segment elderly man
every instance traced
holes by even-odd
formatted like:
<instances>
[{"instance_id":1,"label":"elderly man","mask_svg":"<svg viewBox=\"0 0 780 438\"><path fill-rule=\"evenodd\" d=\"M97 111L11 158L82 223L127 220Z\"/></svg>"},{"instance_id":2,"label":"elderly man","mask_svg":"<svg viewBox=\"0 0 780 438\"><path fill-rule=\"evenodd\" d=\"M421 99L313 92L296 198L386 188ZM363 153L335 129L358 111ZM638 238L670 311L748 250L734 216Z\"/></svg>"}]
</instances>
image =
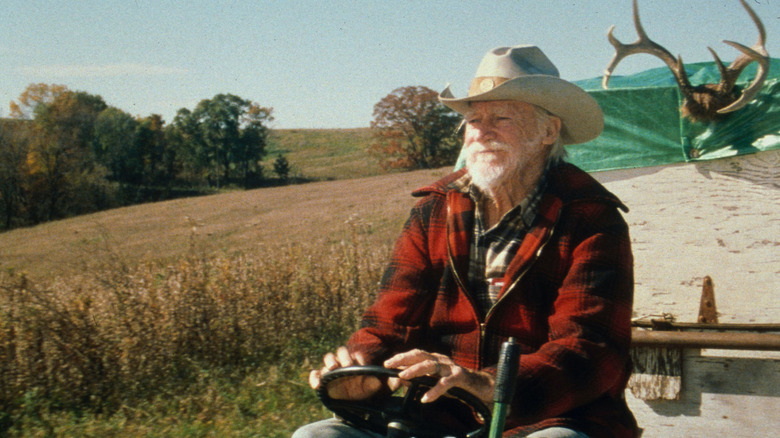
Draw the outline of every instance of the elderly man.
<instances>
[{"instance_id":1,"label":"elderly man","mask_svg":"<svg viewBox=\"0 0 780 438\"><path fill-rule=\"evenodd\" d=\"M629 349L633 288L633 263L627 226L618 209L628 210L615 196L577 167L562 162L564 144L584 143L600 135L604 118L597 103L580 88L559 78L557 69L537 46L495 48L483 58L466 98L454 98L448 88L440 94L440 102L464 115L466 168L414 193L419 198L398 241L375 303L366 311L361 327L342 348L325 356L323 369L311 371L310 384L318 388L323 372L355 364L377 364L402 369L401 380L426 375L438 377L438 383L425 394L422 402L433 401L452 387L461 387L489 404L493 393L499 345L513 336L522 348L517 384L504 435L539 437L633 437L637 425L622 396L630 371ZM377 378L354 377L329 390L334 398L363 399L382 389ZM367 436L333 419L302 427L295 436Z\"/></svg>"}]
</instances>

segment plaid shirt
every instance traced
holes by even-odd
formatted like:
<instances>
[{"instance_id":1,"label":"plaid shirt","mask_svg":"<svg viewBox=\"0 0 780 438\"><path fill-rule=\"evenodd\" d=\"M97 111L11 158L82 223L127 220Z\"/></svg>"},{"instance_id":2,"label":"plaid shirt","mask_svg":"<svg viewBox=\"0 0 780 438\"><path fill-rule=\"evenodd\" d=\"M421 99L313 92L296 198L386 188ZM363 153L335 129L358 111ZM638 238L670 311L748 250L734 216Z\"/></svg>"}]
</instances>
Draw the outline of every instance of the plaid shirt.
<instances>
[{"instance_id":1,"label":"plaid shirt","mask_svg":"<svg viewBox=\"0 0 780 438\"><path fill-rule=\"evenodd\" d=\"M546 179L546 172L531 193L501 218L491 229L485 230L482 209L483 202L489 202L478 188L472 184L469 176L465 175L452 184L462 192L469 195L476 205L474 234L470 249L468 279L470 288L477 302L480 311L483 317L496 302L500 291L504 284L504 277L509 263L516 252L536 216L538 205L541 200Z\"/></svg>"},{"instance_id":2,"label":"plaid shirt","mask_svg":"<svg viewBox=\"0 0 780 438\"><path fill-rule=\"evenodd\" d=\"M481 313L468 282L470 247L474 236L475 202L452 184L466 173L462 170L414 193L421 198L412 210L383 277L376 301L365 311L360 328L350 337L348 348L363 352L370 363L379 364L390 356L416 348L447 355L460 366L496 373L497 345L513 336L522 348L516 389L504 436L521 436L544 427L561 426L577 429L594 438L634 437L637 425L622 396L631 370L629 355L633 293L633 266L628 229L618 209L625 209L619 200L590 176L568 163L551 168L538 205L536 217L506 268L505 283L487 315Z\"/></svg>"}]
</instances>

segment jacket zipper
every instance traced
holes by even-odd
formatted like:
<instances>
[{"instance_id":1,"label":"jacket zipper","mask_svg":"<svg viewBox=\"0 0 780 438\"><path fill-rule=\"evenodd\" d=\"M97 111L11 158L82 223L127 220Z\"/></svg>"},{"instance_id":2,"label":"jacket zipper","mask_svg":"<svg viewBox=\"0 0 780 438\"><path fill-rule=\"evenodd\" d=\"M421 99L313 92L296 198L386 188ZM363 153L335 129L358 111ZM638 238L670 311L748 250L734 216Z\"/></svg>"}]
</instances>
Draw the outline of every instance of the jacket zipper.
<instances>
[{"instance_id":1,"label":"jacket zipper","mask_svg":"<svg viewBox=\"0 0 780 438\"><path fill-rule=\"evenodd\" d=\"M484 337L484 330L485 324L481 319L478 311L477 310L478 308L469 290L461 278L456 267L449 240L449 224L448 222L446 231L447 241L446 246L449 265L457 284L463 291L469 301L475 318L480 326L480 332L477 350L478 364L481 364L482 360L479 356L481 349L482 340ZM450 217L450 206L447 204L447 217Z\"/></svg>"},{"instance_id":2,"label":"jacket zipper","mask_svg":"<svg viewBox=\"0 0 780 438\"><path fill-rule=\"evenodd\" d=\"M487 343L485 342L487 326L491 316L499 304L508 296L511 289L515 287L540 257L542 252L553 236L561 214L562 208L558 212L555 220L549 232L539 247L534 256L527 264L523 270L507 288L507 292L499 298L497 302L489 309L484 321L480 322L479 355L479 369L483 368L485 365L483 362L485 358L485 350Z\"/></svg>"},{"instance_id":3,"label":"jacket zipper","mask_svg":"<svg viewBox=\"0 0 780 438\"><path fill-rule=\"evenodd\" d=\"M478 313L476 304L468 289L466 288L465 284L460 277L456 268L449 243L448 241L447 243L448 261L449 263L457 284L464 292L469 301L474 312L475 317L482 327L483 323L481 320Z\"/></svg>"}]
</instances>

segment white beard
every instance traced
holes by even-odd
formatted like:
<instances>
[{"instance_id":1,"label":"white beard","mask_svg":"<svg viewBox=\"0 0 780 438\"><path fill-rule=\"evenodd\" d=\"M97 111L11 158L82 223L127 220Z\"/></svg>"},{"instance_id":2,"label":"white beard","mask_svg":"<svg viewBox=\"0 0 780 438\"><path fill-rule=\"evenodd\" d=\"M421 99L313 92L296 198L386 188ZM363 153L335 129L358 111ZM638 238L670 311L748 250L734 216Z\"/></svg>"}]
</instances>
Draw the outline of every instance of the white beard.
<instances>
[{"instance_id":1,"label":"white beard","mask_svg":"<svg viewBox=\"0 0 780 438\"><path fill-rule=\"evenodd\" d=\"M522 154L508 144L492 141L485 145L478 143L474 143L469 146L469 151L466 159L466 163L471 180L479 189L485 192L489 192L501 185L507 178L518 175L520 164ZM478 153L486 149L506 151L500 156L490 154Z\"/></svg>"}]
</instances>

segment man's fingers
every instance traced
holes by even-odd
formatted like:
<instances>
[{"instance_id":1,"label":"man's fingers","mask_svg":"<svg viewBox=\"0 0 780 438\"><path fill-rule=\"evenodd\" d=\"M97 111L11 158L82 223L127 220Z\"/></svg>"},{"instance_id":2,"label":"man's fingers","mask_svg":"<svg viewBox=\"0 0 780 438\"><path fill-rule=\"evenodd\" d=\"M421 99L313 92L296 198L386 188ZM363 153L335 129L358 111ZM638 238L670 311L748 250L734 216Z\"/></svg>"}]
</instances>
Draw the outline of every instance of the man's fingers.
<instances>
[{"instance_id":1,"label":"man's fingers","mask_svg":"<svg viewBox=\"0 0 780 438\"><path fill-rule=\"evenodd\" d=\"M355 360L346 347L339 347L335 353L329 352L323 358L324 369L328 371L343 367L351 366L355 364ZM367 361L361 354L361 359L365 364Z\"/></svg>"},{"instance_id":2,"label":"man's fingers","mask_svg":"<svg viewBox=\"0 0 780 438\"><path fill-rule=\"evenodd\" d=\"M359 351L354 354L354 358L357 362L358 364L363 366L368 364L368 360L362 352Z\"/></svg>"},{"instance_id":3,"label":"man's fingers","mask_svg":"<svg viewBox=\"0 0 780 438\"><path fill-rule=\"evenodd\" d=\"M336 354L340 367L346 367L354 365L354 361L352 356L349 351L346 347L339 347L336 352Z\"/></svg>"},{"instance_id":4,"label":"man's fingers","mask_svg":"<svg viewBox=\"0 0 780 438\"><path fill-rule=\"evenodd\" d=\"M411 366L427 359L431 359L434 357L429 353L419 350L411 350L406 352L397 354L384 362L384 366L387 368L402 368Z\"/></svg>"},{"instance_id":5,"label":"man's fingers","mask_svg":"<svg viewBox=\"0 0 780 438\"><path fill-rule=\"evenodd\" d=\"M452 359L443 354L431 353L419 349L398 354L385 361L384 366L388 368L398 368L402 370L396 378L388 379L388 385L393 392L409 382L407 380L426 375L439 377L438 383L426 392L421 401L425 403L431 402L442 396L452 387L460 387L487 401L492 399L494 380L490 374L471 371L455 364ZM341 379L328 387L328 391L331 397L339 399L366 399L381 389L383 383L375 377L356 376L351 378ZM323 358L324 368L312 371L309 376L310 387L317 389L321 384L323 374L336 369L357 364L364 365L369 364L365 355L359 352L352 353L345 347L340 347L333 353L327 353Z\"/></svg>"},{"instance_id":6,"label":"man's fingers","mask_svg":"<svg viewBox=\"0 0 780 438\"><path fill-rule=\"evenodd\" d=\"M442 365L438 361L431 359L427 359L414 365L410 366L399 373L398 376L403 379L411 379L417 377L428 375L437 377L442 369Z\"/></svg>"},{"instance_id":7,"label":"man's fingers","mask_svg":"<svg viewBox=\"0 0 780 438\"><path fill-rule=\"evenodd\" d=\"M309 382L310 386L312 389L316 389L319 387L321 380L321 372L318 370L312 370L309 375Z\"/></svg>"},{"instance_id":8,"label":"man's fingers","mask_svg":"<svg viewBox=\"0 0 780 438\"><path fill-rule=\"evenodd\" d=\"M335 354L328 352L323 358L324 369L327 370L331 370L335 369L339 367L339 363Z\"/></svg>"},{"instance_id":9,"label":"man's fingers","mask_svg":"<svg viewBox=\"0 0 780 438\"><path fill-rule=\"evenodd\" d=\"M428 391L424 394L420 401L423 403L429 403L434 401L447 392L453 385L448 385L442 382L443 379L440 379L439 382Z\"/></svg>"},{"instance_id":10,"label":"man's fingers","mask_svg":"<svg viewBox=\"0 0 780 438\"><path fill-rule=\"evenodd\" d=\"M381 380L372 376L356 376L352 377L346 377L329 383L327 389L329 395L335 399L340 399L359 400L368 398L372 396L382 389L383 384ZM327 373L343 367L348 367L357 364L366 366L369 362L366 356L360 352L352 353L345 347L340 347L334 352L329 352L323 356L323 367L318 370L314 370L309 373L309 384L314 389L319 388L322 384L322 377Z\"/></svg>"},{"instance_id":11,"label":"man's fingers","mask_svg":"<svg viewBox=\"0 0 780 438\"><path fill-rule=\"evenodd\" d=\"M454 387L459 387L467 390L471 393L471 389L466 385L467 377L465 373L457 372L453 374L439 379L436 385L433 386L430 390L426 392L421 399L421 402L426 403L434 401L446 393L450 389Z\"/></svg>"},{"instance_id":12,"label":"man's fingers","mask_svg":"<svg viewBox=\"0 0 780 438\"><path fill-rule=\"evenodd\" d=\"M393 392L400 388L404 383L402 379L391 377L392 378L388 378L387 384L391 392Z\"/></svg>"}]
</instances>

